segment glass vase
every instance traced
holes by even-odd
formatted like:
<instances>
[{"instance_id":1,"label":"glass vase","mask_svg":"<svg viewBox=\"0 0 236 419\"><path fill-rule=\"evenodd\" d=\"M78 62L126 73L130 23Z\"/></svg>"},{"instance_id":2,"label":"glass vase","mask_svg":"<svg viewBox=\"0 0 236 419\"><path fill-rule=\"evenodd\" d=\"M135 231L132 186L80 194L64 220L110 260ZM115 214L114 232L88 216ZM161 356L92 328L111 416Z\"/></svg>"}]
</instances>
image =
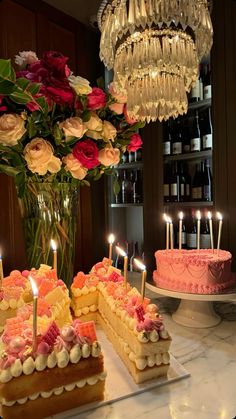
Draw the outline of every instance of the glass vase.
<instances>
[{"instance_id":1,"label":"glass vase","mask_svg":"<svg viewBox=\"0 0 236 419\"><path fill-rule=\"evenodd\" d=\"M51 239L55 240L57 247L57 271L58 277L64 281L68 287L71 284L74 272L73 271L75 251L75 237L77 222L78 208L79 188L70 183L31 182L27 183L26 191L23 197L19 199L20 210L23 222L23 226L28 264L28 268L36 267L36 269L42 264L53 266L54 262L53 251L51 247Z\"/></svg>"}]
</instances>

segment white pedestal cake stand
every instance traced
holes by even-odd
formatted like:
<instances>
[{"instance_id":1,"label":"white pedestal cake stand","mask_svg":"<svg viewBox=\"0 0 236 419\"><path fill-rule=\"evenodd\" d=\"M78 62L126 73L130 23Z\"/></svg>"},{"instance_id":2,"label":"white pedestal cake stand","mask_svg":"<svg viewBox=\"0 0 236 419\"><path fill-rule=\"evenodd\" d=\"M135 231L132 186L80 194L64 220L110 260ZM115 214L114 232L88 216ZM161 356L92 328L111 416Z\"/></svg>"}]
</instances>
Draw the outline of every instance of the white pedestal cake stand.
<instances>
[{"instance_id":1,"label":"white pedestal cake stand","mask_svg":"<svg viewBox=\"0 0 236 419\"><path fill-rule=\"evenodd\" d=\"M228 290L221 294L211 294L203 295L178 292L160 288L147 282L146 287L151 291L157 294L175 298L181 299L180 304L176 312L172 314L173 320L177 323L184 326L198 328L205 328L212 327L220 323L221 319L219 315L215 313L213 305L213 301L236 301L236 288Z\"/></svg>"}]
</instances>

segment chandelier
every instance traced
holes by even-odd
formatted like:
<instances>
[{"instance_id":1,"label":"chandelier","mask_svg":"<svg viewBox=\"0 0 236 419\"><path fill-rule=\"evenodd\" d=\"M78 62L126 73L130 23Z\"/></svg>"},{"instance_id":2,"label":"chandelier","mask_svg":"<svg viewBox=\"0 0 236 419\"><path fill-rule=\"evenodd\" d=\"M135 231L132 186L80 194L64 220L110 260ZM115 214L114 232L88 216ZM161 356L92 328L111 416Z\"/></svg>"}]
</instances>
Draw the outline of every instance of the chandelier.
<instances>
[{"instance_id":1,"label":"chandelier","mask_svg":"<svg viewBox=\"0 0 236 419\"><path fill-rule=\"evenodd\" d=\"M98 23L101 31L100 52L100 57L108 69L114 69L114 89L119 93L127 94L127 110L130 117L138 120L150 122L159 119L160 121L186 113L188 108L187 94L198 78L198 70L201 59L208 54L212 46L213 30L207 0L103 0L98 13Z\"/></svg>"}]
</instances>

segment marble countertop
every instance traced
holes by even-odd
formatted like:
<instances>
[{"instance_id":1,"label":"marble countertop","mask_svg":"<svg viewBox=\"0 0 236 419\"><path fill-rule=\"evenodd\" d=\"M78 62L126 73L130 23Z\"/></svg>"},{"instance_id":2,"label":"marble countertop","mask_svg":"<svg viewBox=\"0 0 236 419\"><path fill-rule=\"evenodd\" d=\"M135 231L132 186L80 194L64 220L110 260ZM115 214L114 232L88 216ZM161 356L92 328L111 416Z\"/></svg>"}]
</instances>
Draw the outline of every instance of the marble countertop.
<instances>
[{"instance_id":1,"label":"marble countertop","mask_svg":"<svg viewBox=\"0 0 236 419\"><path fill-rule=\"evenodd\" d=\"M147 296L153 298L158 305L163 315L166 326L172 337L171 351L174 356L186 369L191 375L190 377L123 400L79 415L78 418L95 419L99 418L114 419L196 419L233 419L236 415L236 386L234 380L236 376L236 303L215 303L215 309L222 318L222 322L213 328L203 329L194 329L178 325L172 320L171 313L175 311L178 305L179 300L164 297L156 299L157 295L148 291Z\"/></svg>"}]
</instances>

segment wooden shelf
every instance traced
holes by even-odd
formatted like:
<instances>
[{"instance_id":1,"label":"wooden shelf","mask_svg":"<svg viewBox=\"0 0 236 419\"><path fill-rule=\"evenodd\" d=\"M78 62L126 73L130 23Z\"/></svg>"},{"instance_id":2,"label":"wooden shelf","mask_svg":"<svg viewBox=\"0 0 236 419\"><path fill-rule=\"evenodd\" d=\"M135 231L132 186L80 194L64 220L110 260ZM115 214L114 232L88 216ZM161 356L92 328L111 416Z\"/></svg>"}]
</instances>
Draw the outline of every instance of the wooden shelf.
<instances>
[{"instance_id":1,"label":"wooden shelf","mask_svg":"<svg viewBox=\"0 0 236 419\"><path fill-rule=\"evenodd\" d=\"M116 169L142 169L143 167L143 162L139 161L139 162L123 163L120 164L116 166L113 167Z\"/></svg>"},{"instance_id":2,"label":"wooden shelf","mask_svg":"<svg viewBox=\"0 0 236 419\"><path fill-rule=\"evenodd\" d=\"M202 100L197 102L189 103L188 109L190 110L194 110L207 108L211 106L212 102L212 99L204 99L206 100Z\"/></svg>"},{"instance_id":3,"label":"wooden shelf","mask_svg":"<svg viewBox=\"0 0 236 419\"><path fill-rule=\"evenodd\" d=\"M198 208L211 207L214 205L213 201L208 202L200 201L199 202L195 201L190 202L190 201L188 202L169 202L164 203L164 207L179 207L177 208L186 207L193 207L197 209Z\"/></svg>"},{"instance_id":4,"label":"wooden shelf","mask_svg":"<svg viewBox=\"0 0 236 419\"><path fill-rule=\"evenodd\" d=\"M138 204L137 202L137 204L133 203L125 204L116 204L114 203L109 205L111 206L109 207L114 208L126 208L139 207L143 207L143 204L142 203Z\"/></svg>"},{"instance_id":5,"label":"wooden shelf","mask_svg":"<svg viewBox=\"0 0 236 419\"><path fill-rule=\"evenodd\" d=\"M194 152L192 153L182 154L171 156L165 156L164 158L164 162L172 161L187 160L198 160L206 158L212 158L212 150L205 150L207 151Z\"/></svg>"}]
</instances>

